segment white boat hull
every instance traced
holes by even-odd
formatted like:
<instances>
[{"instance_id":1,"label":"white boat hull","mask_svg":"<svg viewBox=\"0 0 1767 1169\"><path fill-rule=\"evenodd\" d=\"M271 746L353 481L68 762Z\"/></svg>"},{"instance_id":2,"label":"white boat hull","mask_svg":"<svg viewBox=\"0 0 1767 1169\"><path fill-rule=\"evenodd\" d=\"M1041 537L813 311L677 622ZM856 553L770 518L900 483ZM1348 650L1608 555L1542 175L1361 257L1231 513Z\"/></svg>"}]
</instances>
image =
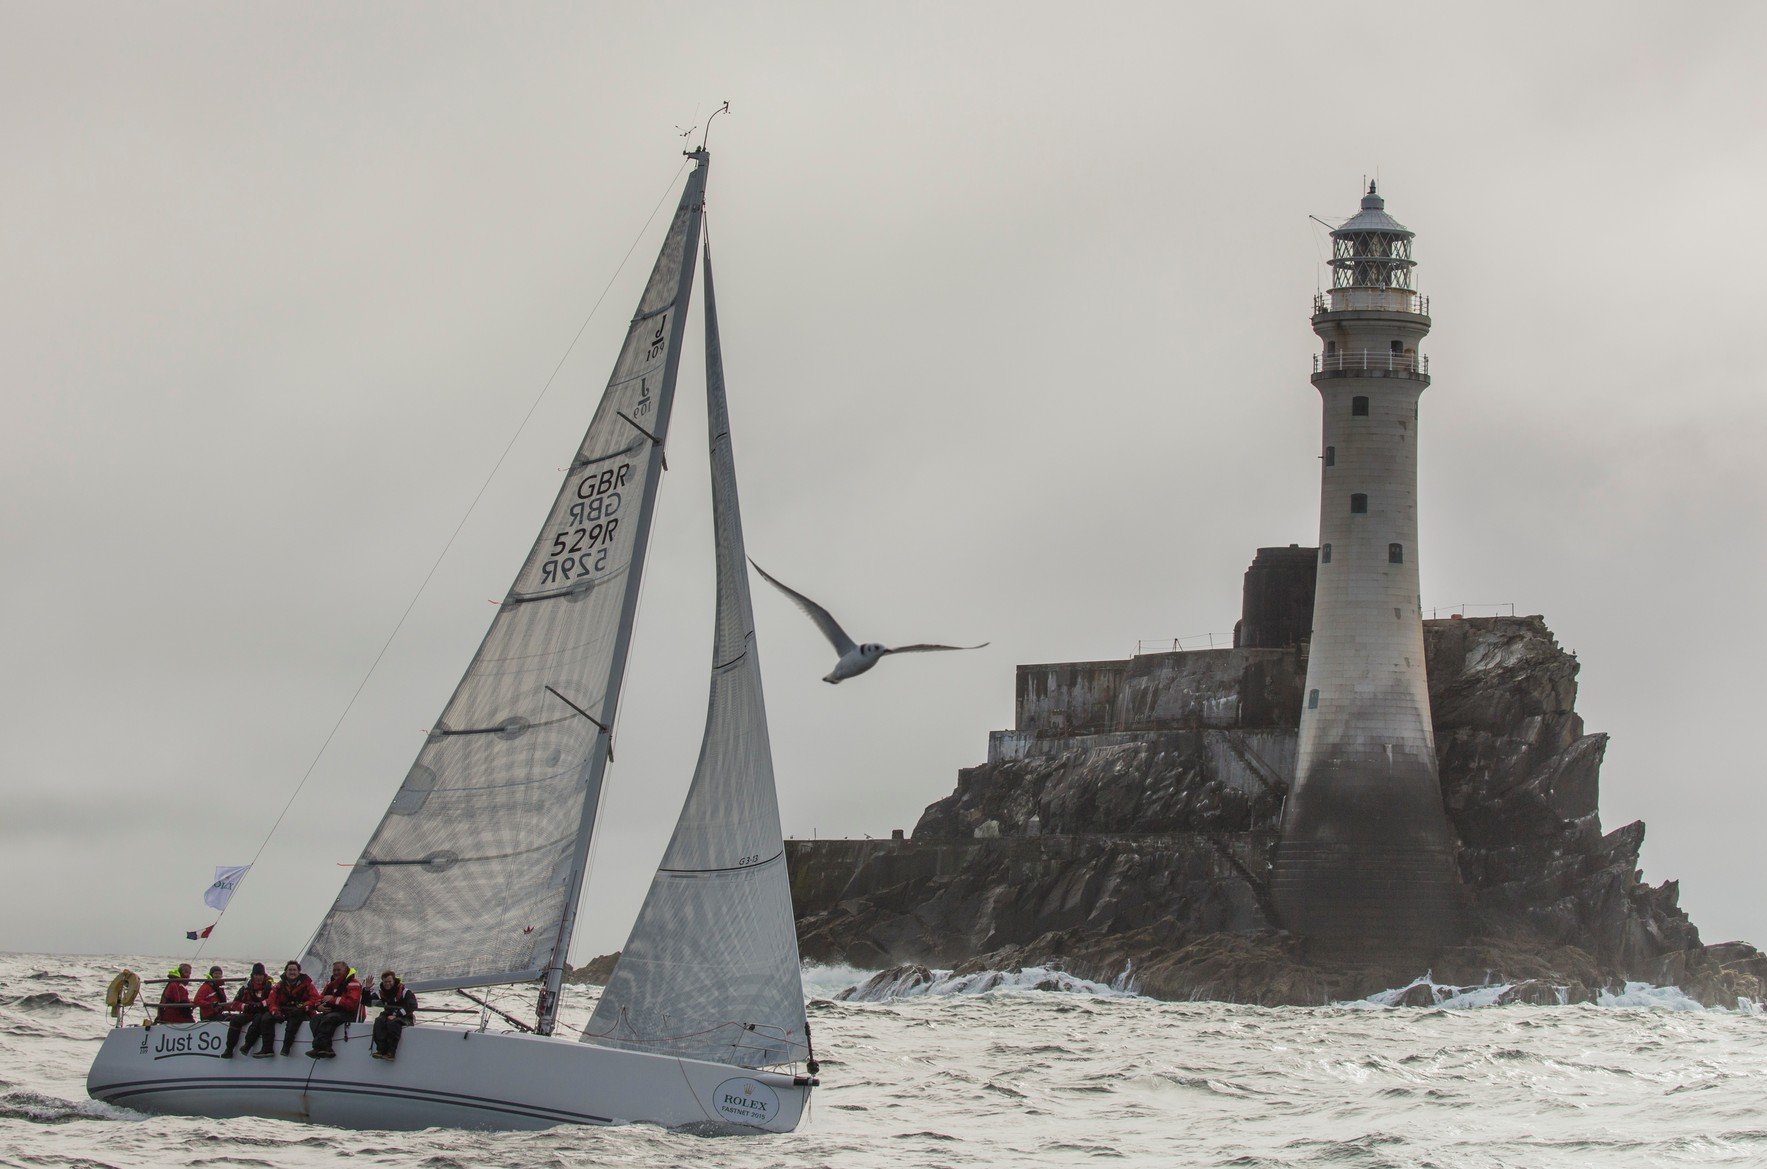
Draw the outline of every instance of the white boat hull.
<instances>
[{"instance_id":1,"label":"white boat hull","mask_svg":"<svg viewBox=\"0 0 1767 1169\"><path fill-rule=\"evenodd\" d=\"M222 1060L227 1024L211 1022L116 1028L108 1034L87 1078L88 1094L97 1100L142 1111L213 1117L257 1116L361 1129L406 1130L434 1127L477 1129L533 1129L565 1124L602 1125L645 1122L671 1127L710 1126L781 1132L795 1129L811 1089L791 1075L602 1047L563 1038L491 1033L441 1026L412 1026L404 1031L395 1062L370 1058L369 1024L360 1023L338 1030L335 1059L309 1059L305 1026L292 1054L257 1059L242 1050Z\"/></svg>"}]
</instances>

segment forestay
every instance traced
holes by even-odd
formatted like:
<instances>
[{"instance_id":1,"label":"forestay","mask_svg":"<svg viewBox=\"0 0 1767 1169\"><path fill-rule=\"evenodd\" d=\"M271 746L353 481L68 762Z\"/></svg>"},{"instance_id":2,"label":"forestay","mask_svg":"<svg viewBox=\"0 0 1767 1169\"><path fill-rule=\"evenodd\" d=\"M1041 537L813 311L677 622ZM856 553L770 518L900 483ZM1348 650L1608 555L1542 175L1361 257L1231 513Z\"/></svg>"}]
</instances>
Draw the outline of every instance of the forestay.
<instances>
[{"instance_id":1,"label":"forestay","mask_svg":"<svg viewBox=\"0 0 1767 1169\"><path fill-rule=\"evenodd\" d=\"M800 1060L808 1053L799 960L756 647L708 250L705 266L707 386L717 578L717 608L708 711L701 752L680 818L629 938L582 1039L591 1043L755 1067Z\"/></svg>"},{"instance_id":2,"label":"forestay","mask_svg":"<svg viewBox=\"0 0 1767 1169\"><path fill-rule=\"evenodd\" d=\"M703 207L705 157L701 153L686 186L604 395L548 517L476 655L305 953L309 963L342 959L365 971L395 968L415 990L535 979L563 962L605 767L661 462L661 440L666 436Z\"/></svg>"}]
</instances>

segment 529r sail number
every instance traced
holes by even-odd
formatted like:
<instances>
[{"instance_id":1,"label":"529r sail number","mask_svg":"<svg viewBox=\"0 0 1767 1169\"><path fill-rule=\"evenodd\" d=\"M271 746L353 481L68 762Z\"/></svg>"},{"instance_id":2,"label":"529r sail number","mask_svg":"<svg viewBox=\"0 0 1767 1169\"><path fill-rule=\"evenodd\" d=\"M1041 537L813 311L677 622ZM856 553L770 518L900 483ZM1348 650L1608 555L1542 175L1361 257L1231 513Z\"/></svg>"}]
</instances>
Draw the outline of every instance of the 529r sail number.
<instances>
[{"instance_id":1,"label":"529r sail number","mask_svg":"<svg viewBox=\"0 0 1767 1169\"><path fill-rule=\"evenodd\" d=\"M569 582L605 568L620 522L616 516L621 504L621 488L627 484L631 469L629 462L589 473L579 482L565 521L572 526L554 534L547 560L542 563L541 585Z\"/></svg>"},{"instance_id":2,"label":"529r sail number","mask_svg":"<svg viewBox=\"0 0 1767 1169\"><path fill-rule=\"evenodd\" d=\"M551 551L551 558L542 565L541 584L557 581L567 581L605 567L609 550L619 523L616 518L593 524L555 535Z\"/></svg>"}]
</instances>

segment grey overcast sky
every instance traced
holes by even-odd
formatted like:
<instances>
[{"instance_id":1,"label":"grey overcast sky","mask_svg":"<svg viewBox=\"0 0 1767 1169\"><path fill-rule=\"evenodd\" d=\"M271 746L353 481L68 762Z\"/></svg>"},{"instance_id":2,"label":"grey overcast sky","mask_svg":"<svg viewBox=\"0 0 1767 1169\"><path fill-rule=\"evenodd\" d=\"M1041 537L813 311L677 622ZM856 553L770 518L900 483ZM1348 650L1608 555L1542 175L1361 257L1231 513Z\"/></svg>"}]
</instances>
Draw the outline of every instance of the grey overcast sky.
<instances>
[{"instance_id":1,"label":"grey overcast sky","mask_svg":"<svg viewBox=\"0 0 1767 1169\"><path fill-rule=\"evenodd\" d=\"M676 132L729 99L714 136L709 205L749 547L757 560L876 640L992 640L981 653L903 658L838 689L818 682L831 656L808 623L765 588L756 603L787 832L833 836L906 829L1012 719L1015 663L1126 657L1140 640L1231 630L1254 548L1317 539L1318 398L1307 380L1325 218L1352 214L1366 174L1413 230L1435 321L1421 435L1424 605L1503 601L1544 616L1582 663L1581 714L1613 739L1603 777L1604 825L1647 819L1646 878L1675 878L1707 940L1767 938L1759 869L1767 396L1762 393L1767 10L1752 4L27 4L0 2L0 369L0 713L0 948L180 952L213 865L249 859L451 532L681 164ZM304 943L414 755L532 539L604 380L659 235L651 225L243 889L210 952L277 959ZM578 956L618 947L665 840L698 747L711 631L709 521L697 344L688 354L637 647Z\"/></svg>"}]
</instances>

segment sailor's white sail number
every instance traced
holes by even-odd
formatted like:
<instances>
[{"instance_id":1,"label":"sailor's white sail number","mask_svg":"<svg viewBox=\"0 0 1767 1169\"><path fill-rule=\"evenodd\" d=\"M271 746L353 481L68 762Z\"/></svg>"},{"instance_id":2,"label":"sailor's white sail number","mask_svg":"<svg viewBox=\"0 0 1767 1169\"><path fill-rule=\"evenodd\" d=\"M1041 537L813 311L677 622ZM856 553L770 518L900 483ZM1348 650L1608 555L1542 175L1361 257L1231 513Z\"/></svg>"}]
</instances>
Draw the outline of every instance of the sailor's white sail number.
<instances>
[{"instance_id":1,"label":"sailor's white sail number","mask_svg":"<svg viewBox=\"0 0 1767 1169\"><path fill-rule=\"evenodd\" d=\"M553 535L547 558L541 566L541 585L569 582L605 568L620 526L619 512L622 504L622 489L630 479L631 463L622 462L615 466L592 470L580 480L565 515L565 527Z\"/></svg>"}]
</instances>

